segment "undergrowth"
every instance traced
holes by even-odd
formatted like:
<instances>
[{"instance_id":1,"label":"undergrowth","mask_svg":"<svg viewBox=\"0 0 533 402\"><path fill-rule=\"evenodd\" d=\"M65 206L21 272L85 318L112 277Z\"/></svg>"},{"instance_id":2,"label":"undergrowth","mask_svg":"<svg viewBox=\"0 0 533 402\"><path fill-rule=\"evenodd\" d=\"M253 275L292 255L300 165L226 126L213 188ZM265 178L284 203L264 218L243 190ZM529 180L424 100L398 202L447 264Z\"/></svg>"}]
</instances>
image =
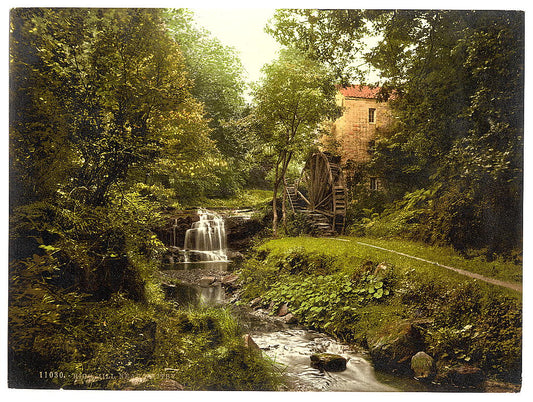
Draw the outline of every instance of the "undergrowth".
<instances>
[{"instance_id":1,"label":"undergrowth","mask_svg":"<svg viewBox=\"0 0 533 402\"><path fill-rule=\"evenodd\" d=\"M419 267L404 259L391 262L388 255L371 250L370 255L360 253L352 243L327 239L302 238L277 239L258 247L254 256L246 262L240 272L243 300L247 301L260 296L263 304L274 312L284 303L301 323L334 336L342 340L366 346L366 337L380 328L407 320L427 322L424 334L425 348L442 364L475 364L489 375L512 381L519 381L521 373L521 326L522 308L519 294L475 281L429 266Z\"/></svg>"},{"instance_id":2,"label":"undergrowth","mask_svg":"<svg viewBox=\"0 0 533 402\"><path fill-rule=\"evenodd\" d=\"M9 324L8 328L9 354L9 386L13 388L142 389L157 389L162 380L171 379L187 390L275 390L279 383L278 375L269 362L245 347L239 325L227 310L220 308L180 309L166 301L157 279L158 261L162 254L162 244L151 229L160 219L157 206L135 193L119 194L105 207L90 207L67 195L58 198L55 203L47 202L34 203L17 210L11 221L12 250L9 277Z\"/></svg>"},{"instance_id":3,"label":"undergrowth","mask_svg":"<svg viewBox=\"0 0 533 402\"><path fill-rule=\"evenodd\" d=\"M18 388L115 389L159 389L160 380L169 379L176 381L186 390L275 390L282 381L270 363L244 345L242 329L228 310L218 307L181 310L169 304L148 305L134 302L118 294L108 301L89 303L80 302L44 311L32 311L34 323L39 325L11 348L10 359L10 386ZM12 312L12 317L24 317L18 308ZM141 379L137 384L129 382L133 378ZM51 322L50 316L55 317L55 322Z\"/></svg>"}]
</instances>

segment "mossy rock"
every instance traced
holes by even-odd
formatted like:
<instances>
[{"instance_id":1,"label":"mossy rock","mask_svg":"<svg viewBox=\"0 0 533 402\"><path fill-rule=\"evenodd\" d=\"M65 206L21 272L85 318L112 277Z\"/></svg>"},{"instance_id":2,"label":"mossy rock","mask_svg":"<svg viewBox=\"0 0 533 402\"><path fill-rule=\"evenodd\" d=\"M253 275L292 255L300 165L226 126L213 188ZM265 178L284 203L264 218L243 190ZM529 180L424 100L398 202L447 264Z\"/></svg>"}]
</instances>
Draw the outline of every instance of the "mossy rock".
<instances>
[{"instance_id":1,"label":"mossy rock","mask_svg":"<svg viewBox=\"0 0 533 402\"><path fill-rule=\"evenodd\" d=\"M347 362L346 358L339 355L328 353L318 353L310 356L311 362L311 367L321 370L321 371L338 372L346 370L346 366Z\"/></svg>"},{"instance_id":2,"label":"mossy rock","mask_svg":"<svg viewBox=\"0 0 533 402\"><path fill-rule=\"evenodd\" d=\"M436 368L434 359L423 351L420 351L414 355L411 359L411 369L413 370L415 378L422 380L429 380L435 377L436 372Z\"/></svg>"},{"instance_id":3,"label":"mossy rock","mask_svg":"<svg viewBox=\"0 0 533 402\"><path fill-rule=\"evenodd\" d=\"M423 337L416 325L412 322L403 320L390 322L367 335L367 342L370 354L373 362L376 367L382 370L390 372L398 372L407 374L411 373L410 361L413 356L424 347Z\"/></svg>"}]
</instances>

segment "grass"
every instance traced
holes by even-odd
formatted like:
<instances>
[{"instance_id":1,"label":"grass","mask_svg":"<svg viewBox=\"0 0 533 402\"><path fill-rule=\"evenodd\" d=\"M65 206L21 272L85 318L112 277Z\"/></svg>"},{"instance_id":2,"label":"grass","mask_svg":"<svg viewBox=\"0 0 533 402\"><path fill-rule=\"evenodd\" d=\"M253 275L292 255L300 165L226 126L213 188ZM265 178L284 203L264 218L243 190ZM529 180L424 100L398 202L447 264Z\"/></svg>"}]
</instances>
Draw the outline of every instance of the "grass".
<instances>
[{"instance_id":1,"label":"grass","mask_svg":"<svg viewBox=\"0 0 533 402\"><path fill-rule=\"evenodd\" d=\"M461 269L504 281L516 283L521 283L522 279L522 265L501 259L497 259L490 262L481 257L476 257L467 259L460 255L451 247L442 247L432 246L419 242L400 240L387 240L367 237L361 238L347 238L349 239L362 242L397 251Z\"/></svg>"},{"instance_id":2,"label":"grass","mask_svg":"<svg viewBox=\"0 0 533 402\"><path fill-rule=\"evenodd\" d=\"M427 275L437 281L449 283L469 281L474 280L465 276L435 265L359 244L361 242L397 251L493 278L514 283L520 283L522 275L522 266L502 261L487 262L480 258L466 259L459 255L450 248L436 247L410 241L400 240L386 240L364 237L321 238L301 237L273 239L260 247L275 254L283 252L291 248L302 247L311 252L321 252L335 257L340 265L346 269L360 265L367 260L392 264L400 271L405 271L413 269L420 274ZM517 292L509 291L511 295L518 296ZM482 286L495 286L483 283ZM501 292L508 292L503 287Z\"/></svg>"},{"instance_id":3,"label":"grass","mask_svg":"<svg viewBox=\"0 0 533 402\"><path fill-rule=\"evenodd\" d=\"M195 201L195 206L201 206L205 208L222 209L220 208L229 209L236 209L257 208L272 200L272 190L250 189L245 189L231 198L218 198L204 199L200 201Z\"/></svg>"},{"instance_id":4,"label":"grass","mask_svg":"<svg viewBox=\"0 0 533 402\"><path fill-rule=\"evenodd\" d=\"M502 261L492 262L463 258L451 249L443 247L433 247L409 241L385 240L364 237L314 238L301 236L269 240L257 247L256 254L245 263L239 273L243 286L242 298L246 302L260 296L264 306L271 305L273 311L285 303L301 324L327 333L344 341L370 347L379 346L390 335L396 336L393 328L406 322L427 321L419 328L423 338L423 349L435 358L440 368L438 373L445 378L448 368L463 364L471 364L484 370L489 377L519 383L521 374L522 307L520 292L468 277L428 262L418 260L361 244L366 243L502 280L521 279L521 266ZM397 349L392 346L382 363L386 367L396 363L408 366L408 360L394 361ZM387 265L385 269L379 269L381 264Z\"/></svg>"}]
</instances>

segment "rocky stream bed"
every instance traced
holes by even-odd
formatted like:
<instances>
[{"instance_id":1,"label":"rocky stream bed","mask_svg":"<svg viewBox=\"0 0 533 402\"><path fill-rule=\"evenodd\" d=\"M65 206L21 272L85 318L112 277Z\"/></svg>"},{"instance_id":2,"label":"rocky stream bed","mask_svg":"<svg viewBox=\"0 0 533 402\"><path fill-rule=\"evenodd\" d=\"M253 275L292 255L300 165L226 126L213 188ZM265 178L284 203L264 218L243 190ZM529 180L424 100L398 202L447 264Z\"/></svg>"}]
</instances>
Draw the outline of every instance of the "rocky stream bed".
<instances>
[{"instance_id":1,"label":"rocky stream bed","mask_svg":"<svg viewBox=\"0 0 533 402\"><path fill-rule=\"evenodd\" d=\"M181 256L184 250L178 245L189 242L184 234L188 227L197 228L197 218L189 213L172 219L166 231L168 255L159 274L166 297L181 306L204 304L223 304L230 308L239 321L245 332L244 341L246 345L276 363L276 367L286 375L288 391L376 391L489 392L518 392L517 386L487 380L479 369L467 365L458 367L446 373L447 378L439 378L433 359L422 350L422 333L428 321L396 323L382 333L369 337L367 350L339 342L331 337L301 326L286 304L274 309L259 297L246 304L240 303L240 292L237 273L231 272L232 262L243 258L241 252L224 250L224 259L216 261L183 260ZM229 250L242 250L242 244L248 244L251 233L257 232L260 226L246 215L236 214L218 220L218 214L207 213L217 219L216 233L228 235ZM202 235L207 236L215 231L208 229Z\"/></svg>"},{"instance_id":2,"label":"rocky stream bed","mask_svg":"<svg viewBox=\"0 0 533 402\"><path fill-rule=\"evenodd\" d=\"M246 305L239 303L238 275L227 270L227 263L203 263L199 264L180 265L178 269L169 269L159 272L167 298L174 300L179 304L223 304L229 307L237 318L246 333L244 341L247 346L255 349L276 363L279 370L283 371L287 379L287 391L326 391L381 392L403 391L416 392L517 392L516 388L509 384L485 380L477 370L464 369L455 374L458 385L442 386L424 378L425 374L431 374L432 361L423 353L418 354L418 367L414 367L412 373L390 372L376 368L375 359L380 350L385 354L390 346L404 348L406 343L413 341L410 337L415 336L412 323L406 324L404 328L397 328L396 336L387 336L389 343L370 351L344 344L326 335L301 326L285 305L277 311L272 311L268 306L264 306L259 298ZM332 357L341 359L341 367L329 366L327 359Z\"/></svg>"}]
</instances>

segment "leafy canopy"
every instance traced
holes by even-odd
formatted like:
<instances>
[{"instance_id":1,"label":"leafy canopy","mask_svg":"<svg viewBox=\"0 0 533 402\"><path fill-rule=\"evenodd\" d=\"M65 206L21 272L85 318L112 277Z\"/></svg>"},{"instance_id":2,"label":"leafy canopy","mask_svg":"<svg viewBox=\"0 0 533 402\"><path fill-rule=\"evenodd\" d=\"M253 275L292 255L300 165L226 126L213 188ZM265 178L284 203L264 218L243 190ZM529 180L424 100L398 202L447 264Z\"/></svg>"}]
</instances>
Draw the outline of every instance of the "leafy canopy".
<instances>
[{"instance_id":1,"label":"leafy canopy","mask_svg":"<svg viewBox=\"0 0 533 402\"><path fill-rule=\"evenodd\" d=\"M424 238L448 242L459 248L488 245L493 249L504 249L520 243L523 141L524 51L524 16L522 12L510 11L398 10L280 10L276 14L268 30L282 43L297 46L313 58L336 66L335 73L339 79L354 79L363 74L365 65L356 70L350 64L356 54L381 73L382 95L386 100L394 89L395 95L390 103L397 125L378 139L369 172L386 180L390 200L398 199L420 189L428 189L434 195L425 201L427 210L435 211L422 222L429 228L429 233L416 235ZM375 37L375 44L365 51L365 36Z\"/></svg>"},{"instance_id":2,"label":"leafy canopy","mask_svg":"<svg viewBox=\"0 0 533 402\"><path fill-rule=\"evenodd\" d=\"M202 109L190 94L191 85L179 47L166 33L159 10L141 9L16 9L12 15L13 38L12 45L12 76L14 103L12 118L12 158L15 176L25 188L48 186L53 188L37 188L47 194L62 186L66 192L78 187L85 188L88 202L98 205L103 204L111 186L127 177L131 168L147 164L160 156L169 143L179 143L178 155L186 155L192 148L196 151L208 146L207 127L203 122Z\"/></svg>"},{"instance_id":3,"label":"leafy canopy","mask_svg":"<svg viewBox=\"0 0 533 402\"><path fill-rule=\"evenodd\" d=\"M267 127L264 134L276 151L296 152L305 148L315 140L317 126L325 119L335 117L339 111L335 103L335 88L333 84L332 77L322 65L308 58L302 53L294 49L286 49L281 51L279 59L264 66L263 71L264 76L254 94L255 110L256 116L264 122Z\"/></svg>"}]
</instances>

